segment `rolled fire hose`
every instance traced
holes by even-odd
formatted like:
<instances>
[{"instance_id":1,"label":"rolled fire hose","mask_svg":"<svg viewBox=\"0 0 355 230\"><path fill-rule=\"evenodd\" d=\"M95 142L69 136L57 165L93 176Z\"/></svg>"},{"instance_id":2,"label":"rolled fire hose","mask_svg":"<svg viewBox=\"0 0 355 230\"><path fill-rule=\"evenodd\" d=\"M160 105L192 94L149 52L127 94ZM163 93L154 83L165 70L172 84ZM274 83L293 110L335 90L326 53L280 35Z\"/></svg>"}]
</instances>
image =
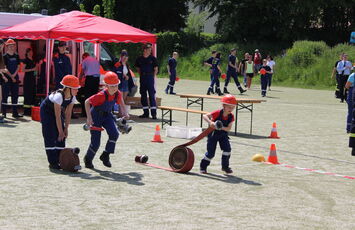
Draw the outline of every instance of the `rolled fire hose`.
<instances>
[{"instance_id":1,"label":"rolled fire hose","mask_svg":"<svg viewBox=\"0 0 355 230\"><path fill-rule=\"evenodd\" d=\"M146 163L148 159L148 157L147 156L144 162L140 160L144 158L141 156L136 156L135 161L138 163L144 164L144 165L173 172L185 173L190 171L192 168L194 164L194 154L193 152L190 148L186 147L196 143L205 137L213 131L215 130L214 128L210 127L204 131L199 135L190 141L184 144L177 146L170 152L169 159L169 164L171 168L162 167L160 166L149 163Z\"/></svg>"}]
</instances>

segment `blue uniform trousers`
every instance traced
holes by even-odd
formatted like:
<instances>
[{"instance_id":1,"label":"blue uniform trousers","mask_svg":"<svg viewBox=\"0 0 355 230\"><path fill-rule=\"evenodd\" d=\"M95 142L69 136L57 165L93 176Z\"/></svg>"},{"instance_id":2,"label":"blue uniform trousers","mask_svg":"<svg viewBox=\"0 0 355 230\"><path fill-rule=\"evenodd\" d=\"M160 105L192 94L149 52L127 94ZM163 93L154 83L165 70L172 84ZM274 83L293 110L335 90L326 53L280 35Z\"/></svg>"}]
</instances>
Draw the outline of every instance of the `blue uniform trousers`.
<instances>
[{"instance_id":1,"label":"blue uniform trousers","mask_svg":"<svg viewBox=\"0 0 355 230\"><path fill-rule=\"evenodd\" d=\"M351 124L353 117L353 87L350 87L348 93L347 97L348 111L347 118L346 131L349 132L350 132Z\"/></svg>"},{"instance_id":2,"label":"blue uniform trousers","mask_svg":"<svg viewBox=\"0 0 355 230\"><path fill-rule=\"evenodd\" d=\"M17 104L18 102L19 84L17 83L12 82L11 78L7 83L3 83L2 90L2 103L7 103L8 100L7 100L10 93L11 91L11 103L13 104ZM2 107L2 113L5 115L8 106L4 105ZM17 114L17 106L12 106L12 108L13 114ZM18 78L19 77L15 78L18 79Z\"/></svg>"},{"instance_id":3,"label":"blue uniform trousers","mask_svg":"<svg viewBox=\"0 0 355 230\"><path fill-rule=\"evenodd\" d=\"M100 112L94 111L92 111L93 122L94 122L93 126L98 127L104 127L107 133L109 138L106 144L105 148L105 152L113 154L115 149L117 139L118 139L119 135L112 113L100 114ZM91 135L91 142L89 147L87 151L86 158L91 161L94 157L99 148L100 144L101 135L101 131L96 131L92 130L90 131Z\"/></svg>"},{"instance_id":4,"label":"blue uniform trousers","mask_svg":"<svg viewBox=\"0 0 355 230\"><path fill-rule=\"evenodd\" d=\"M222 131L215 131L210 134L209 134L207 142L207 153L206 151L205 156L202 160L200 164L200 168L204 170L205 170L215 155L216 148L218 142L222 151L223 151L221 160L222 168L228 168L229 166L229 161L231 153L231 146L229 140L228 134L226 132Z\"/></svg>"},{"instance_id":5,"label":"blue uniform trousers","mask_svg":"<svg viewBox=\"0 0 355 230\"><path fill-rule=\"evenodd\" d=\"M261 94L262 96L266 96L267 87L268 83L268 79L269 79L267 74L263 75L260 76L261 86Z\"/></svg>"},{"instance_id":6,"label":"blue uniform trousers","mask_svg":"<svg viewBox=\"0 0 355 230\"><path fill-rule=\"evenodd\" d=\"M65 139L62 141L58 141L58 137L59 135L56 123L56 119L53 110L52 112L48 110L46 104L42 102L40 109L40 113L42 128L42 136L43 134L45 148L48 161L51 164L58 164L59 162L59 154L61 150L65 148ZM64 119L62 118L61 117L62 121L63 128L64 130Z\"/></svg>"},{"instance_id":7,"label":"blue uniform trousers","mask_svg":"<svg viewBox=\"0 0 355 230\"><path fill-rule=\"evenodd\" d=\"M152 116L156 116L156 102L155 93L156 93L154 85L155 81L154 76L152 75L142 75L140 79L140 86L141 102L143 109L145 115L149 115L149 108L147 94L148 91L149 98L149 102Z\"/></svg>"}]
</instances>

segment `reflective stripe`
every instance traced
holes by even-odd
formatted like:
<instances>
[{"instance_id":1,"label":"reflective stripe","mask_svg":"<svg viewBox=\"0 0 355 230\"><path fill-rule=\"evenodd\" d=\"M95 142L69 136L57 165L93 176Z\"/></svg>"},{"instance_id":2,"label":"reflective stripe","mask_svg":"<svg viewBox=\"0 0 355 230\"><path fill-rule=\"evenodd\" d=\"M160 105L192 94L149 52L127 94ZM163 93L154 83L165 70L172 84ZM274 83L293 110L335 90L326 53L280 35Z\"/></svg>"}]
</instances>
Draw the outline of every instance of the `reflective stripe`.
<instances>
[{"instance_id":1,"label":"reflective stripe","mask_svg":"<svg viewBox=\"0 0 355 230\"><path fill-rule=\"evenodd\" d=\"M226 156L230 156L231 154L231 152L222 152L222 155Z\"/></svg>"},{"instance_id":2,"label":"reflective stripe","mask_svg":"<svg viewBox=\"0 0 355 230\"><path fill-rule=\"evenodd\" d=\"M174 86L175 85L168 84L169 87L173 88Z\"/></svg>"},{"instance_id":3,"label":"reflective stripe","mask_svg":"<svg viewBox=\"0 0 355 230\"><path fill-rule=\"evenodd\" d=\"M154 107L150 107L150 109L157 109L157 107L153 106Z\"/></svg>"},{"instance_id":4,"label":"reflective stripe","mask_svg":"<svg viewBox=\"0 0 355 230\"><path fill-rule=\"evenodd\" d=\"M95 151L90 147L89 146L89 150L94 153L96 153L96 151Z\"/></svg>"},{"instance_id":5,"label":"reflective stripe","mask_svg":"<svg viewBox=\"0 0 355 230\"><path fill-rule=\"evenodd\" d=\"M117 142L113 140L108 140L108 142L115 143Z\"/></svg>"},{"instance_id":6,"label":"reflective stripe","mask_svg":"<svg viewBox=\"0 0 355 230\"><path fill-rule=\"evenodd\" d=\"M211 159L210 159L205 156L203 159L209 161L211 161Z\"/></svg>"},{"instance_id":7,"label":"reflective stripe","mask_svg":"<svg viewBox=\"0 0 355 230\"><path fill-rule=\"evenodd\" d=\"M60 150L64 149L64 147L46 147L45 150Z\"/></svg>"},{"instance_id":8,"label":"reflective stripe","mask_svg":"<svg viewBox=\"0 0 355 230\"><path fill-rule=\"evenodd\" d=\"M149 109L149 107L148 106L144 106L143 109Z\"/></svg>"},{"instance_id":9,"label":"reflective stripe","mask_svg":"<svg viewBox=\"0 0 355 230\"><path fill-rule=\"evenodd\" d=\"M350 137L355 137L355 133L350 133Z\"/></svg>"}]
</instances>

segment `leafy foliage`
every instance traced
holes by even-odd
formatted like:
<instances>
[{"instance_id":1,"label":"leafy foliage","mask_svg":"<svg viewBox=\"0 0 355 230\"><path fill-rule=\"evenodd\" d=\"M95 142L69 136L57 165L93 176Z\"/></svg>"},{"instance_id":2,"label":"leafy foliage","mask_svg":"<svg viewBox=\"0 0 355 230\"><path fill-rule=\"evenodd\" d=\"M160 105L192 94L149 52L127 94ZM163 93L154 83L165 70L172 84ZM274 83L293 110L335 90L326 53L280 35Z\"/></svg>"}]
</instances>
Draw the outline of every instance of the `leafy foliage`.
<instances>
[{"instance_id":1,"label":"leafy foliage","mask_svg":"<svg viewBox=\"0 0 355 230\"><path fill-rule=\"evenodd\" d=\"M206 8L209 12L210 16L218 15L217 30L222 35L225 40L231 41L235 40L240 42L267 41L279 41L290 42L302 39L323 40L332 45L341 42L347 41L349 36L350 31L354 28L355 22L355 0L349 0L343 1L329 0L325 1L321 0L306 1L300 0L285 1L279 0L194 0L193 2Z\"/></svg>"}]
</instances>

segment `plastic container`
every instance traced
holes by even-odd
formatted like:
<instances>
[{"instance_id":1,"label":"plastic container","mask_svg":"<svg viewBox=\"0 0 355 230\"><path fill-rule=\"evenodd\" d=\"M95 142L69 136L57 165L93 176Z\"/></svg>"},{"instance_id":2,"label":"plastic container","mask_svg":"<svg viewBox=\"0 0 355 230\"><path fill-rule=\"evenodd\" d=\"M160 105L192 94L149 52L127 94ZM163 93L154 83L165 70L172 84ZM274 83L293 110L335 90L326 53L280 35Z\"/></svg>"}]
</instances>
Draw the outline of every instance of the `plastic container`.
<instances>
[{"instance_id":1,"label":"plastic container","mask_svg":"<svg viewBox=\"0 0 355 230\"><path fill-rule=\"evenodd\" d=\"M37 106L33 106L31 109L31 114L32 120L36 121L40 121L40 107Z\"/></svg>"},{"instance_id":2,"label":"plastic container","mask_svg":"<svg viewBox=\"0 0 355 230\"><path fill-rule=\"evenodd\" d=\"M167 126L166 131L166 136L169 137L179 138L186 139L191 139L196 137L200 134L202 133L202 128L196 128L180 126Z\"/></svg>"}]
</instances>

